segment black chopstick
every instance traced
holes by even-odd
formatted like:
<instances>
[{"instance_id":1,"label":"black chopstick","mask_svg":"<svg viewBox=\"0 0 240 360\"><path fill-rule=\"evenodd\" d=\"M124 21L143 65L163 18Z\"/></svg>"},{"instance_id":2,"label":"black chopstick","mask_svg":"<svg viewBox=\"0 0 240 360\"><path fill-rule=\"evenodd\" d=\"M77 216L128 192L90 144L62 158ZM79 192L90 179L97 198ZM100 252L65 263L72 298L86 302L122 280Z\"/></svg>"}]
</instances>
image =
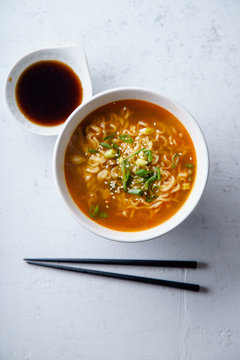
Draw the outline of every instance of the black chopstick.
<instances>
[{"instance_id":1,"label":"black chopstick","mask_svg":"<svg viewBox=\"0 0 240 360\"><path fill-rule=\"evenodd\" d=\"M105 264L124 265L147 266L169 267L180 268L197 268L197 261L181 261L163 260L159 260L125 259L95 259L83 258L85 259L79 258L27 258L23 260L30 261L38 261L53 262L74 263L97 264Z\"/></svg>"},{"instance_id":2,"label":"black chopstick","mask_svg":"<svg viewBox=\"0 0 240 360\"><path fill-rule=\"evenodd\" d=\"M94 270L90 269L78 268L67 266L49 264L41 263L42 262L27 261L28 264L63 270L75 272L88 274L102 276L112 278L132 281L151 284L158 285L175 288L180 289L188 290L197 292L200 290L200 286L196 284L186 283L159 279L143 277L131 275L116 273L102 271Z\"/></svg>"}]
</instances>

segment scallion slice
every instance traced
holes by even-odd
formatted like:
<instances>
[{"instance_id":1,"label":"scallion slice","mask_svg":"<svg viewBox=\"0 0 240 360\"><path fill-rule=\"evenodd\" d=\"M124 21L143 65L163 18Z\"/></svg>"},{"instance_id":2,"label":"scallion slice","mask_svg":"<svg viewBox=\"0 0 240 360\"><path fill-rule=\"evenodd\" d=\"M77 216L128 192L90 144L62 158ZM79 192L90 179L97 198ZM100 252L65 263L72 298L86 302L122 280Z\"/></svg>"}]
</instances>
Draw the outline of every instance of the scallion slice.
<instances>
[{"instance_id":1,"label":"scallion slice","mask_svg":"<svg viewBox=\"0 0 240 360\"><path fill-rule=\"evenodd\" d=\"M88 151L89 153L93 154L98 152L98 150L89 148Z\"/></svg>"},{"instance_id":2,"label":"scallion slice","mask_svg":"<svg viewBox=\"0 0 240 360\"><path fill-rule=\"evenodd\" d=\"M160 188L158 185L153 185L152 188L152 192L157 193L159 192Z\"/></svg>"},{"instance_id":3,"label":"scallion slice","mask_svg":"<svg viewBox=\"0 0 240 360\"><path fill-rule=\"evenodd\" d=\"M156 168L157 172L157 179L160 180L161 179L161 175L160 168L158 167Z\"/></svg>"},{"instance_id":4,"label":"scallion slice","mask_svg":"<svg viewBox=\"0 0 240 360\"><path fill-rule=\"evenodd\" d=\"M152 152L150 149L148 152L148 161L149 163L152 162Z\"/></svg>"},{"instance_id":5,"label":"scallion slice","mask_svg":"<svg viewBox=\"0 0 240 360\"><path fill-rule=\"evenodd\" d=\"M104 138L104 141L114 138L116 135L116 133L113 133L109 135Z\"/></svg>"},{"instance_id":6,"label":"scallion slice","mask_svg":"<svg viewBox=\"0 0 240 360\"><path fill-rule=\"evenodd\" d=\"M101 142L100 145L101 145L105 148L111 149L111 145L107 144L108 143Z\"/></svg>"},{"instance_id":7,"label":"scallion slice","mask_svg":"<svg viewBox=\"0 0 240 360\"><path fill-rule=\"evenodd\" d=\"M189 168L193 168L193 164L185 164L185 167Z\"/></svg>"},{"instance_id":8,"label":"scallion slice","mask_svg":"<svg viewBox=\"0 0 240 360\"><path fill-rule=\"evenodd\" d=\"M153 196L146 196L145 200L148 202L151 202L157 198L157 196L155 195L151 195Z\"/></svg>"},{"instance_id":9,"label":"scallion slice","mask_svg":"<svg viewBox=\"0 0 240 360\"><path fill-rule=\"evenodd\" d=\"M98 215L99 209L99 205L93 206L95 205L92 205L89 210L89 215L93 218L94 218Z\"/></svg>"},{"instance_id":10,"label":"scallion slice","mask_svg":"<svg viewBox=\"0 0 240 360\"><path fill-rule=\"evenodd\" d=\"M146 181L144 186L145 190L148 190L151 183L155 181L156 179L157 181L157 177L155 173L152 177L151 177Z\"/></svg>"},{"instance_id":11,"label":"scallion slice","mask_svg":"<svg viewBox=\"0 0 240 360\"><path fill-rule=\"evenodd\" d=\"M104 212L100 212L99 215L99 217L103 218L107 218L108 216L108 214Z\"/></svg>"},{"instance_id":12,"label":"scallion slice","mask_svg":"<svg viewBox=\"0 0 240 360\"><path fill-rule=\"evenodd\" d=\"M136 165L139 167L145 167L148 163L149 162L141 158L138 158L136 161Z\"/></svg>"},{"instance_id":13,"label":"scallion slice","mask_svg":"<svg viewBox=\"0 0 240 360\"><path fill-rule=\"evenodd\" d=\"M144 149L143 152L146 153L147 157L148 157L148 161L149 163L152 162L152 151L149 149Z\"/></svg>"},{"instance_id":14,"label":"scallion slice","mask_svg":"<svg viewBox=\"0 0 240 360\"><path fill-rule=\"evenodd\" d=\"M126 160L136 155L142 151L146 149L145 148L141 148L143 149L138 150L132 154L126 157L125 160Z\"/></svg>"},{"instance_id":15,"label":"scallion slice","mask_svg":"<svg viewBox=\"0 0 240 360\"><path fill-rule=\"evenodd\" d=\"M120 156L120 149L118 145L114 143L110 144L113 145L111 146L117 150L117 156Z\"/></svg>"},{"instance_id":16,"label":"scallion slice","mask_svg":"<svg viewBox=\"0 0 240 360\"><path fill-rule=\"evenodd\" d=\"M129 189L128 192L129 194L138 195L142 195L143 194L143 190L141 189L135 188L131 188L133 189Z\"/></svg>"},{"instance_id":17,"label":"scallion slice","mask_svg":"<svg viewBox=\"0 0 240 360\"><path fill-rule=\"evenodd\" d=\"M142 179L134 180L135 185L136 184L144 183L146 180L146 178L140 178Z\"/></svg>"},{"instance_id":18,"label":"scallion slice","mask_svg":"<svg viewBox=\"0 0 240 360\"><path fill-rule=\"evenodd\" d=\"M139 169L137 170L136 171L136 175L140 177L145 177L149 175L149 171L148 171L145 169Z\"/></svg>"},{"instance_id":19,"label":"scallion slice","mask_svg":"<svg viewBox=\"0 0 240 360\"><path fill-rule=\"evenodd\" d=\"M123 135L119 135L120 140L121 140L127 143L134 143L134 141L132 137L129 136L131 135L125 134L121 134Z\"/></svg>"},{"instance_id":20,"label":"scallion slice","mask_svg":"<svg viewBox=\"0 0 240 360\"><path fill-rule=\"evenodd\" d=\"M107 150L104 152L104 157L107 159L111 159L116 157L117 155L116 151L113 149L111 148Z\"/></svg>"},{"instance_id":21,"label":"scallion slice","mask_svg":"<svg viewBox=\"0 0 240 360\"><path fill-rule=\"evenodd\" d=\"M127 189L127 183L130 177L130 173L128 167L129 167L129 163L125 160L123 160L121 167L123 178L123 188L126 193Z\"/></svg>"}]
</instances>

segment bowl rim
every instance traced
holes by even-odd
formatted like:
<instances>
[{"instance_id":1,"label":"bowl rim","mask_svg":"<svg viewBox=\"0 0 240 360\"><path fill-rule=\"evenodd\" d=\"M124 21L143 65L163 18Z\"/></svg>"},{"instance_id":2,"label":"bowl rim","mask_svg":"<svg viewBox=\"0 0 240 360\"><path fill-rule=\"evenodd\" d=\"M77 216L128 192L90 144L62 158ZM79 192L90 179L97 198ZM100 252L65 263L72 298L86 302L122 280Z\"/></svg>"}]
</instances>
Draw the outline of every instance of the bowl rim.
<instances>
[{"instance_id":1,"label":"bowl rim","mask_svg":"<svg viewBox=\"0 0 240 360\"><path fill-rule=\"evenodd\" d=\"M173 98L148 89L143 87L123 86L125 87L117 87L103 91L95 95L85 103L78 106L69 116L65 122L61 132L56 141L53 154L53 176L56 188L57 188L64 203L71 215L86 229L99 236L110 240L129 243L148 241L162 236L173 230L184 221L194 210L201 198L206 187L209 174L209 153L205 137L198 123L189 111L181 104ZM201 139L200 138L205 153L200 155L204 158L205 166L205 171L201 184L201 190L195 200L188 204L188 209L185 215L170 225L167 230L155 232L156 230L171 219L175 218L176 216L188 201L193 191L193 188L185 202L174 215L162 223L146 230L134 231L123 231L110 229L98 224L93 220L92 220L77 207L68 190L65 179L64 170L63 168L62 171L64 179L65 187L71 199L71 204L76 206L78 210L83 216L84 221L79 217L70 205L64 194L60 180L58 175L59 171L58 163L59 149L61 142L70 123L81 110L98 99L104 97L109 94L123 93L122 100L129 99L124 97L124 92L136 92L140 94L147 94L152 97L157 97L169 102L186 113L193 123ZM86 116L98 108L105 105L103 104L99 106L94 106L88 113L78 120L76 125L72 131L64 148L64 155L70 138L77 127L83 120ZM126 238L128 234L135 235L130 238ZM106 104L115 101L113 100L104 102ZM197 154L196 144L193 141L196 153ZM93 226L89 226L89 221L94 224ZM149 102L155 103L151 100L142 100ZM132 98L138 100L137 95ZM154 103L157 105L164 108L164 106ZM180 122L183 121L177 117ZM192 138L191 134L188 135Z\"/></svg>"}]
</instances>

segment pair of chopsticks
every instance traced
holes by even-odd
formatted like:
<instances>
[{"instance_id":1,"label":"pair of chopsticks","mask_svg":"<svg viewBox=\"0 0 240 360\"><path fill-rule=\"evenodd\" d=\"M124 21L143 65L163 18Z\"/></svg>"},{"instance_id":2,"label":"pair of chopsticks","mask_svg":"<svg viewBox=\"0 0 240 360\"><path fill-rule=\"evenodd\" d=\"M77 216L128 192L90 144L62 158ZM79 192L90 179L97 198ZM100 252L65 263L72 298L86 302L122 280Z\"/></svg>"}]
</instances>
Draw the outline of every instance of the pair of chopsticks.
<instances>
[{"instance_id":1,"label":"pair of chopsticks","mask_svg":"<svg viewBox=\"0 0 240 360\"><path fill-rule=\"evenodd\" d=\"M70 263L93 264L121 265L144 266L164 267L177 268L190 268L197 269L197 261L183 261L161 260L148 260L126 259L91 259L69 258L70 259L62 258L25 258L24 260L29 264L34 265L56 269L100 276L111 278L126 280L157 285L168 287L193 291L197 292L200 290L200 286L196 284L172 281L131 275L125 274L102 271L90 269L59 265L49 264L45 262L52 263L57 262Z\"/></svg>"}]
</instances>

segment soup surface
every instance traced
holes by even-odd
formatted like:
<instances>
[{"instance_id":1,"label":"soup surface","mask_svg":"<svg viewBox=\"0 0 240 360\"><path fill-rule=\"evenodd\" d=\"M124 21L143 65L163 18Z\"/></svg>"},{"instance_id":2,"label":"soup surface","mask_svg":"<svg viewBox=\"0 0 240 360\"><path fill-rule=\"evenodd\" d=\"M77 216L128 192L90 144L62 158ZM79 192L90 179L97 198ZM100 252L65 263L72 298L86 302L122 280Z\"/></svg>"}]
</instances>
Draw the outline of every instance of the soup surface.
<instances>
[{"instance_id":1,"label":"soup surface","mask_svg":"<svg viewBox=\"0 0 240 360\"><path fill-rule=\"evenodd\" d=\"M73 199L79 208L88 216L98 223L111 229L125 231L140 231L156 226L170 218L183 204L191 191L194 181L196 169L196 155L192 141L186 129L174 115L159 106L140 100L121 100L102 106L87 116L74 132L68 145L65 156L65 177L68 188Z\"/></svg>"}]
</instances>

